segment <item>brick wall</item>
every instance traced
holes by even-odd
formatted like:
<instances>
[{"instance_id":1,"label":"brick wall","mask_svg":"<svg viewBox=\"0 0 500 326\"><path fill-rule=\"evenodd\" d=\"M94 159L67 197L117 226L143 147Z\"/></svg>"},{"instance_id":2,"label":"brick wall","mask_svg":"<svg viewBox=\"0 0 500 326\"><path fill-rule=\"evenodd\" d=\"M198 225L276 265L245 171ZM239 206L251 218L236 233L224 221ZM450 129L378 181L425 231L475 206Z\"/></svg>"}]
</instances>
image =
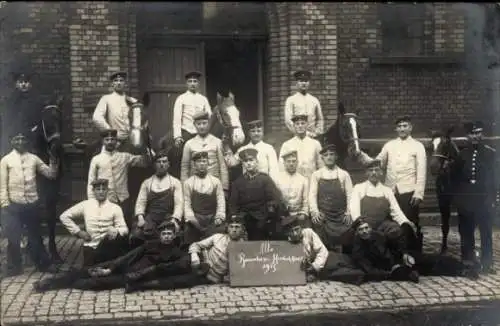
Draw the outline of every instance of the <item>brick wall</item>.
<instances>
[{"instance_id":1,"label":"brick wall","mask_svg":"<svg viewBox=\"0 0 500 326\"><path fill-rule=\"evenodd\" d=\"M69 57L67 4L62 2L52 2L48 3L38 2L12 2L1 8L4 19L2 26L3 37L1 51L2 71L1 69L2 95L6 96L13 83L10 75L11 69L16 65L15 61L22 56L30 60L37 73L36 77L33 81L33 86L35 90L40 92L43 100L49 98L53 93L55 89L59 89L67 97L63 113L63 138L67 141L72 129L71 120L71 110L69 80Z\"/></svg>"},{"instance_id":2,"label":"brick wall","mask_svg":"<svg viewBox=\"0 0 500 326\"><path fill-rule=\"evenodd\" d=\"M313 71L314 76L311 85L311 93L318 97L322 104L327 126L334 121L336 114L337 92L337 29L335 9L329 3L308 3L284 3L268 4L269 49L268 58L268 93L266 119L267 134L272 135L268 141L277 147L290 136L283 123L283 109L286 98L294 92L295 81L292 77L293 72L299 69L307 69Z\"/></svg>"}]
</instances>

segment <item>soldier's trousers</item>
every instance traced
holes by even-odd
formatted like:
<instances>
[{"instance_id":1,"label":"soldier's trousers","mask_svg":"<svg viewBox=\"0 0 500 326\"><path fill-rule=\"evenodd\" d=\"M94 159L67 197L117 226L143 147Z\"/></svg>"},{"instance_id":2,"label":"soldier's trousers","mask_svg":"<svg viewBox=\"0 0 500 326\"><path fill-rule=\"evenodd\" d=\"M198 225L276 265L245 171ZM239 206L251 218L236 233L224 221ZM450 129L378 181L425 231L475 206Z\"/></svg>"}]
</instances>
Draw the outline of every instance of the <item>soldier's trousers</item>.
<instances>
[{"instance_id":1,"label":"soldier's trousers","mask_svg":"<svg viewBox=\"0 0 500 326\"><path fill-rule=\"evenodd\" d=\"M420 252L422 251L423 240L423 236L421 232L420 222L419 217L420 210L419 206L411 206L410 202L413 196L414 192L402 193L395 192L395 196L397 201L402 211L408 219L416 225L417 229L417 233L415 237L408 235L407 239L407 243L408 249Z\"/></svg>"},{"instance_id":2,"label":"soldier's trousers","mask_svg":"<svg viewBox=\"0 0 500 326\"><path fill-rule=\"evenodd\" d=\"M38 268L42 268L50 265L50 259L45 249L40 232L40 211L38 203L28 204L21 204L11 203L10 205L2 209L2 220L3 230L8 240L7 249L7 265L9 269L16 270L22 269L22 258L20 244L24 226L27 230L28 242L27 250L32 260Z\"/></svg>"},{"instance_id":3,"label":"soldier's trousers","mask_svg":"<svg viewBox=\"0 0 500 326\"><path fill-rule=\"evenodd\" d=\"M118 236L113 240L103 239L95 249L90 247L83 247L83 266L88 267L104 262L111 260L125 254L129 251L129 247L128 236Z\"/></svg>"},{"instance_id":4,"label":"soldier's trousers","mask_svg":"<svg viewBox=\"0 0 500 326\"><path fill-rule=\"evenodd\" d=\"M492 235L493 221L491 209L491 202L488 206L489 200L483 196L475 195L470 193L463 195L457 195L457 207L459 223L459 230L461 241L461 248L462 260L467 261L474 261L475 239L474 233L476 226L479 228L481 241L481 264L485 267L491 267L493 263L493 252ZM459 201L464 203L458 206ZM466 196L469 199L462 198Z\"/></svg>"},{"instance_id":5,"label":"soldier's trousers","mask_svg":"<svg viewBox=\"0 0 500 326\"><path fill-rule=\"evenodd\" d=\"M179 148L174 147L170 150L169 155L170 167L170 171L169 171L171 175L178 179L180 179L181 169L181 165L183 150L186 143L189 140L196 136L196 134L192 134L182 129L181 131L181 135L184 142Z\"/></svg>"}]
</instances>

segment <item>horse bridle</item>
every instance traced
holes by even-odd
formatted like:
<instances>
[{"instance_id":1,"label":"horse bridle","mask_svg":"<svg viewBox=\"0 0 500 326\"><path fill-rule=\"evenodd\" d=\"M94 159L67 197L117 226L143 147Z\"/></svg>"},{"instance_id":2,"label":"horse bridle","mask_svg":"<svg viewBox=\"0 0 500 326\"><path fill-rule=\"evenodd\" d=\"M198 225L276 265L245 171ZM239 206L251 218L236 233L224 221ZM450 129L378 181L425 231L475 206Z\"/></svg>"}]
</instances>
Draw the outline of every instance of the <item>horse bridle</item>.
<instances>
[{"instance_id":1,"label":"horse bridle","mask_svg":"<svg viewBox=\"0 0 500 326\"><path fill-rule=\"evenodd\" d=\"M42 126L42 129L44 138L49 145L51 141L56 138L60 138L61 135L60 132L57 132L50 136L47 135L47 132L45 124L43 117L41 122ZM42 112L51 109L56 109L57 111L61 111L60 110L59 106L55 105L48 105L43 108Z\"/></svg>"},{"instance_id":2,"label":"horse bridle","mask_svg":"<svg viewBox=\"0 0 500 326\"><path fill-rule=\"evenodd\" d=\"M339 135L341 140L345 143L359 141L359 136L354 136L354 134L348 139L346 139L346 136L344 130L344 119L355 118L357 118L357 115L354 113L346 113L341 116L342 120L340 124L341 126L339 129ZM357 129L356 132L357 134Z\"/></svg>"}]
</instances>

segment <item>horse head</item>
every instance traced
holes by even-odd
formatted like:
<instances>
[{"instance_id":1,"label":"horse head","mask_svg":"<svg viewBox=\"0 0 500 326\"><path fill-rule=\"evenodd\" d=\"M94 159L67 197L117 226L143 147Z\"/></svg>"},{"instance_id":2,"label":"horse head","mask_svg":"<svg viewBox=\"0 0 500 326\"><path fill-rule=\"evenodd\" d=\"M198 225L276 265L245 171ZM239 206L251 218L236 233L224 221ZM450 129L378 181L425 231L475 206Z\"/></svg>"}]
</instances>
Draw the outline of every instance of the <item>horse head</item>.
<instances>
[{"instance_id":1,"label":"horse head","mask_svg":"<svg viewBox=\"0 0 500 326\"><path fill-rule=\"evenodd\" d=\"M450 165L457 157L459 153L458 148L451 138L451 136L454 130L454 126L452 126L443 131L438 131L433 133L431 139L431 149L432 155L430 160L430 164L431 173L436 176L442 176L448 174L450 171Z\"/></svg>"},{"instance_id":2,"label":"horse head","mask_svg":"<svg viewBox=\"0 0 500 326\"><path fill-rule=\"evenodd\" d=\"M347 111L342 102L339 102L337 113L337 121L331 126L328 129L324 134L320 136L322 144L332 144L336 145L339 161L342 165L343 160L348 156L350 147L354 147L356 150L360 150L360 145L359 141L360 135L360 126L358 120L358 113Z\"/></svg>"},{"instance_id":3,"label":"horse head","mask_svg":"<svg viewBox=\"0 0 500 326\"><path fill-rule=\"evenodd\" d=\"M52 157L61 158L63 153L63 149L61 137L62 123L62 107L64 100L64 98L57 90L52 97L46 102L42 109L40 125L40 131L47 148L48 152Z\"/></svg>"},{"instance_id":4,"label":"horse head","mask_svg":"<svg viewBox=\"0 0 500 326\"><path fill-rule=\"evenodd\" d=\"M213 134L223 139L225 144L230 147L237 147L243 144L245 137L241 126L240 117L239 119L240 113L238 109L235 105L234 94L230 91L226 92L217 92L217 104L214 109L212 122L211 125L211 129Z\"/></svg>"}]
</instances>

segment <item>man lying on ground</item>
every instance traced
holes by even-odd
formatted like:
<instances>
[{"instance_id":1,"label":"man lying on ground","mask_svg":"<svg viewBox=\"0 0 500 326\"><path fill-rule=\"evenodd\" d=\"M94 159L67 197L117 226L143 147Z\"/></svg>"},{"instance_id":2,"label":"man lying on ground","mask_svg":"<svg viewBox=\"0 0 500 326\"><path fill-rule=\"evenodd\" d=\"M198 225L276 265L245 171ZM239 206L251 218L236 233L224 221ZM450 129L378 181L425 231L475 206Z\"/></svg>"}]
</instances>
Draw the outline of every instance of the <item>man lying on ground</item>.
<instances>
[{"instance_id":1,"label":"man lying on ground","mask_svg":"<svg viewBox=\"0 0 500 326\"><path fill-rule=\"evenodd\" d=\"M74 288L86 290L98 290L125 287L127 292L132 291L138 283L161 277L168 277L173 275L189 273L191 268L187 248L183 247L176 235L176 226L174 222L169 221L161 224L158 228L159 232L156 239L152 239L126 254L115 259L92 266L69 271L61 275L34 283L34 288L37 292L65 288Z\"/></svg>"},{"instance_id":2,"label":"man lying on ground","mask_svg":"<svg viewBox=\"0 0 500 326\"><path fill-rule=\"evenodd\" d=\"M228 219L227 230L226 234L218 233L213 235L201 241L191 244L189 251L191 258L191 265L192 271L189 273L155 279L150 281L137 284L134 290L154 289L163 290L171 289L188 288L199 285L220 283L229 281L228 273L229 269L228 256L228 246L233 241L240 241L244 240L244 227L243 218L237 214Z\"/></svg>"},{"instance_id":3,"label":"man lying on ground","mask_svg":"<svg viewBox=\"0 0 500 326\"><path fill-rule=\"evenodd\" d=\"M373 230L365 217L359 217L353 224L353 228L356 230L352 254L352 258L356 266L363 270L367 275L369 279L374 279L409 280L415 282L419 282L419 275L430 276L460 276L475 279L478 277L478 271L467 268L458 260L453 257L434 254L426 254L414 251L405 250L403 246L397 247L388 246L387 238L380 231Z\"/></svg>"}]
</instances>

